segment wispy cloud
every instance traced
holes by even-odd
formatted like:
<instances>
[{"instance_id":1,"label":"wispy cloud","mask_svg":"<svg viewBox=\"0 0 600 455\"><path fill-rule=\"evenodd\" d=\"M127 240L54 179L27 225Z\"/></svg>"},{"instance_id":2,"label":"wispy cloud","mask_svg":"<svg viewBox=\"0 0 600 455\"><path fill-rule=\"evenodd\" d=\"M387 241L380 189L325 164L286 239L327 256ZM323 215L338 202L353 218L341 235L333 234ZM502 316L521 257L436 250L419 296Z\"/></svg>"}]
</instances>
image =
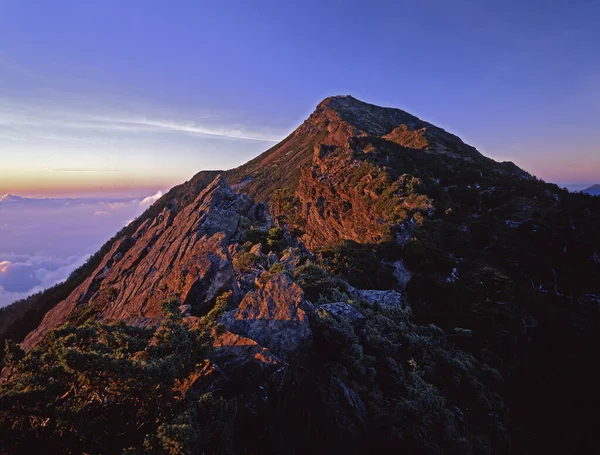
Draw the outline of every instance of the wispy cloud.
<instances>
[{"instance_id":1,"label":"wispy cloud","mask_svg":"<svg viewBox=\"0 0 600 455\"><path fill-rule=\"evenodd\" d=\"M215 118L206 116L189 121L165 119L135 114L95 115L75 110L58 110L41 106L27 106L4 103L0 110L0 137L10 140L25 140L32 136L38 136L45 140L70 141L89 141L90 133L105 136L111 133L120 134L167 133L178 133L187 135L237 140L275 142L283 138L283 133L259 130L237 125L215 124Z\"/></svg>"},{"instance_id":2,"label":"wispy cloud","mask_svg":"<svg viewBox=\"0 0 600 455\"><path fill-rule=\"evenodd\" d=\"M236 139L258 141L277 142L282 138L272 134L249 130L245 128L240 128L223 126L219 127L211 127L193 122L185 123L180 123L147 119L140 120L124 120L113 122L113 126L117 128L133 131L152 129L156 131L172 131L201 136L207 136L231 139Z\"/></svg>"}]
</instances>

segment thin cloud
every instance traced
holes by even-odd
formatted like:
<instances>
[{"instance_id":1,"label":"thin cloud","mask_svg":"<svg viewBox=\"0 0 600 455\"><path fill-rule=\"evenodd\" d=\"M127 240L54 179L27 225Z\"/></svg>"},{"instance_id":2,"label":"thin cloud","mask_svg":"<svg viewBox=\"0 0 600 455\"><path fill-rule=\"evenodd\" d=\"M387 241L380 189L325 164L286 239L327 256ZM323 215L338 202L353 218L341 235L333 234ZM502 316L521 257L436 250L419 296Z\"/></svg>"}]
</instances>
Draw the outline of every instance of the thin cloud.
<instances>
[{"instance_id":1,"label":"thin cloud","mask_svg":"<svg viewBox=\"0 0 600 455\"><path fill-rule=\"evenodd\" d=\"M146 120L132 120L119 122L125 125L135 125L163 130L173 131L202 136L220 137L222 138L272 142L280 141L281 137L254 131L249 131L243 128L233 128L229 127L213 128L193 123L183 123L169 122L145 119Z\"/></svg>"},{"instance_id":2,"label":"thin cloud","mask_svg":"<svg viewBox=\"0 0 600 455\"><path fill-rule=\"evenodd\" d=\"M228 140L239 140L269 142L277 142L285 135L251 129L241 126L203 124L201 120L214 119L214 117L202 117L193 121L186 122L153 118L147 116L135 117L124 117L120 115L103 116L91 115L74 110L58 111L45 108L41 106L11 106L5 103L5 107L0 107L0 135L12 140L27 140L30 136L46 140L69 141L91 141L82 131L101 133L141 134L146 133L178 133L202 137L222 138Z\"/></svg>"}]
</instances>

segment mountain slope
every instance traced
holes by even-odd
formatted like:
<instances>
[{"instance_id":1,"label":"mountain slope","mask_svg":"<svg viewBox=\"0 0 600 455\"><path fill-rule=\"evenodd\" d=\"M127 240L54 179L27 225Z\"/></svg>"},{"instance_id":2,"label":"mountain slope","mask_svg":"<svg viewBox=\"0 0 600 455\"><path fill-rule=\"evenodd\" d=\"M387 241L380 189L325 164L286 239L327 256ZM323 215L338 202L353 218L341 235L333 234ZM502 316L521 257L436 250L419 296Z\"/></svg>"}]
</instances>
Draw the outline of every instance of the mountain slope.
<instances>
[{"instance_id":1,"label":"mountain slope","mask_svg":"<svg viewBox=\"0 0 600 455\"><path fill-rule=\"evenodd\" d=\"M600 195L600 184L595 184L583 190L582 192L588 194L595 196L596 196Z\"/></svg>"},{"instance_id":2,"label":"mountain slope","mask_svg":"<svg viewBox=\"0 0 600 455\"><path fill-rule=\"evenodd\" d=\"M349 96L333 96L325 99L299 128L281 142L251 161L226 173L227 178L232 184L252 197L262 201L268 200L276 189L288 187L294 191L298 184L302 167L311 162L314 147L323 144L339 146L346 145L350 137L383 137L409 149L449 155L469 160L491 162L472 147L465 144L457 137L399 109L384 108L366 103Z\"/></svg>"},{"instance_id":3,"label":"mountain slope","mask_svg":"<svg viewBox=\"0 0 600 455\"><path fill-rule=\"evenodd\" d=\"M512 446L515 453L590 452L598 441L594 428L600 373L592 360L600 347L598 306L600 302L600 201L544 183L510 163L496 163L451 134L400 110L374 106L349 97L326 98L304 123L284 141L243 166L226 172L204 171L170 191L105 247L59 302L48 302L44 308L54 307L23 344L35 355L60 323L123 322L154 327L166 320L161 310L164 300L177 302L190 325L211 331L214 339L209 357L217 373L178 378L183 384L208 382L219 398L239 400L235 442L237 449L251 447L256 453L363 452L402 448L411 453L504 453Z\"/></svg>"},{"instance_id":4,"label":"mountain slope","mask_svg":"<svg viewBox=\"0 0 600 455\"><path fill-rule=\"evenodd\" d=\"M192 309L197 314L207 313L220 293L231 290L238 293L234 273L227 247L229 240L236 232L240 223L265 224L264 209L251 203L249 199L236 197L226 185L222 178L218 176L198 196L193 202L177 213L167 207L155 218L146 220L131 236L127 235L117 240L98 266L93 274L66 299L49 311L38 328L25 339L24 343L26 347L35 345L46 331L67 321L81 319L80 313L108 320L122 320L133 324L155 325L162 319L161 304L166 300L174 297Z\"/></svg>"}]
</instances>

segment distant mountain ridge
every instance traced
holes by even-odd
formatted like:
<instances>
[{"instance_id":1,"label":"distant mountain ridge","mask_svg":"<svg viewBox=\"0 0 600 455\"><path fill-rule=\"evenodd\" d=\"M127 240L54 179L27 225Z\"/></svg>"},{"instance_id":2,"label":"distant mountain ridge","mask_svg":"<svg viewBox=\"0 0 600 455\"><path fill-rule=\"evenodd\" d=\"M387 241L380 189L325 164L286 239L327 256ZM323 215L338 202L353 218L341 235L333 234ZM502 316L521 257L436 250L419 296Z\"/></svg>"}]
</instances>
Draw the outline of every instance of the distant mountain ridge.
<instances>
[{"instance_id":1,"label":"distant mountain ridge","mask_svg":"<svg viewBox=\"0 0 600 455\"><path fill-rule=\"evenodd\" d=\"M591 186L581 191L584 193L596 196L600 195L600 184L595 184Z\"/></svg>"},{"instance_id":2,"label":"distant mountain ridge","mask_svg":"<svg viewBox=\"0 0 600 455\"><path fill-rule=\"evenodd\" d=\"M108 203L115 202L120 202L136 200L143 200L143 198L123 197L26 197L13 194L6 194L0 197L0 204L39 203L39 202L48 203L48 202L55 203L82 202L96 202L100 201ZM152 196L148 197L152 199Z\"/></svg>"}]
</instances>

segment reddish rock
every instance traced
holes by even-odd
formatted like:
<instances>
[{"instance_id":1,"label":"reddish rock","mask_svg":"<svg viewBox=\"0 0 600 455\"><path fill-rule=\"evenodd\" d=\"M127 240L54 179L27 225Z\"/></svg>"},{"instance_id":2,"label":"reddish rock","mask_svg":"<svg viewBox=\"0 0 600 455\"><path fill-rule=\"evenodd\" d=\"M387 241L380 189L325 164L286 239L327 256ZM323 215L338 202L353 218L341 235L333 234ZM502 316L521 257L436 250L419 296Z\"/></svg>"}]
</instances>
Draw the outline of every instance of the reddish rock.
<instances>
[{"instance_id":1,"label":"reddish rock","mask_svg":"<svg viewBox=\"0 0 600 455\"><path fill-rule=\"evenodd\" d=\"M87 306L87 312L105 320L124 320L132 324L155 325L162 320L161 303L173 297L189 307L192 314L202 314L210 310L215 298L224 291L233 290L235 295L238 291L234 271L227 245L236 232L240 219L254 208L250 198L233 193L223 178L219 176L200 193L194 201L177 214L166 208L158 217L143 223L134 235L117 241L93 274L65 300L49 311L38 328L28 335L24 343L25 348L34 345L46 331L74 317Z\"/></svg>"},{"instance_id":2,"label":"reddish rock","mask_svg":"<svg viewBox=\"0 0 600 455\"><path fill-rule=\"evenodd\" d=\"M282 273L278 273L267 282L262 289L247 293L237 309L223 315L222 322L230 331L252 339L266 347L275 354L286 359L295 357L309 342L312 335L306 313L301 308L304 294L301 288Z\"/></svg>"}]
</instances>

